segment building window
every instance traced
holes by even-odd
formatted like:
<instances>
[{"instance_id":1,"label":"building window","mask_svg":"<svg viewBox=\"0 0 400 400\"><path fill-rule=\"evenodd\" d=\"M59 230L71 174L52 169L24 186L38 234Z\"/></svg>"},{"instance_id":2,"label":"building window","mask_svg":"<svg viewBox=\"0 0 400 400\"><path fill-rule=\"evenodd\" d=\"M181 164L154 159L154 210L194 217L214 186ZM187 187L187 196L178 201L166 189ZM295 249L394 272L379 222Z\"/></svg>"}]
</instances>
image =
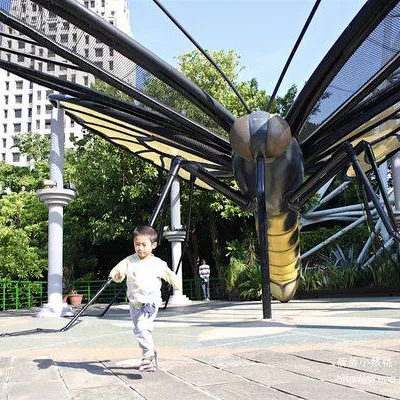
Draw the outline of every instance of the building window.
<instances>
[{"instance_id":1,"label":"building window","mask_svg":"<svg viewBox=\"0 0 400 400\"><path fill-rule=\"evenodd\" d=\"M71 77L71 82L75 83L76 81L76 74L72 74Z\"/></svg>"},{"instance_id":2,"label":"building window","mask_svg":"<svg viewBox=\"0 0 400 400\"><path fill-rule=\"evenodd\" d=\"M51 120L45 120L45 129L50 129L51 127Z\"/></svg>"},{"instance_id":3,"label":"building window","mask_svg":"<svg viewBox=\"0 0 400 400\"><path fill-rule=\"evenodd\" d=\"M48 63L47 66L47 71L54 71L55 69L55 65L51 63Z\"/></svg>"},{"instance_id":4,"label":"building window","mask_svg":"<svg viewBox=\"0 0 400 400\"><path fill-rule=\"evenodd\" d=\"M18 42L18 49L25 49L25 42L19 41Z\"/></svg>"},{"instance_id":5,"label":"building window","mask_svg":"<svg viewBox=\"0 0 400 400\"><path fill-rule=\"evenodd\" d=\"M61 43L66 44L64 43L68 43L68 34L62 34L61 33L60 38Z\"/></svg>"},{"instance_id":6,"label":"building window","mask_svg":"<svg viewBox=\"0 0 400 400\"><path fill-rule=\"evenodd\" d=\"M36 120L36 130L39 130L40 128L40 120Z\"/></svg>"},{"instance_id":7,"label":"building window","mask_svg":"<svg viewBox=\"0 0 400 400\"><path fill-rule=\"evenodd\" d=\"M33 93L29 94L28 99L29 104L31 104L33 101L33 94L31 94Z\"/></svg>"},{"instance_id":8,"label":"building window","mask_svg":"<svg viewBox=\"0 0 400 400\"><path fill-rule=\"evenodd\" d=\"M22 103L22 95L15 95L15 103L20 104Z\"/></svg>"},{"instance_id":9,"label":"building window","mask_svg":"<svg viewBox=\"0 0 400 400\"><path fill-rule=\"evenodd\" d=\"M35 46L33 43L31 46L31 52L29 53L34 54L35 54Z\"/></svg>"},{"instance_id":10,"label":"building window","mask_svg":"<svg viewBox=\"0 0 400 400\"><path fill-rule=\"evenodd\" d=\"M7 105L9 100L9 96L7 95L5 95L4 98L5 105Z\"/></svg>"},{"instance_id":11,"label":"building window","mask_svg":"<svg viewBox=\"0 0 400 400\"><path fill-rule=\"evenodd\" d=\"M52 114L52 109L53 109L52 105L48 105L50 104L46 105L45 112L47 114Z\"/></svg>"},{"instance_id":12,"label":"building window","mask_svg":"<svg viewBox=\"0 0 400 400\"><path fill-rule=\"evenodd\" d=\"M27 131L30 132L32 131L31 124L32 123L28 122L27 127Z\"/></svg>"},{"instance_id":13,"label":"building window","mask_svg":"<svg viewBox=\"0 0 400 400\"><path fill-rule=\"evenodd\" d=\"M103 55L103 48L95 48L95 56L98 57L102 57Z\"/></svg>"},{"instance_id":14,"label":"building window","mask_svg":"<svg viewBox=\"0 0 400 400\"><path fill-rule=\"evenodd\" d=\"M4 118L7 118L8 116L8 110L4 110Z\"/></svg>"},{"instance_id":15,"label":"building window","mask_svg":"<svg viewBox=\"0 0 400 400\"><path fill-rule=\"evenodd\" d=\"M44 63L40 62L38 64L38 70L41 72L43 69L43 64Z\"/></svg>"},{"instance_id":16,"label":"building window","mask_svg":"<svg viewBox=\"0 0 400 400\"><path fill-rule=\"evenodd\" d=\"M29 89L33 89L33 83L31 80L29 83Z\"/></svg>"},{"instance_id":17,"label":"building window","mask_svg":"<svg viewBox=\"0 0 400 400\"><path fill-rule=\"evenodd\" d=\"M60 65L60 69L59 67L60 71L64 71L68 69L67 68L65 65Z\"/></svg>"},{"instance_id":18,"label":"building window","mask_svg":"<svg viewBox=\"0 0 400 400\"><path fill-rule=\"evenodd\" d=\"M21 123L14 123L14 133L20 133L21 131Z\"/></svg>"},{"instance_id":19,"label":"building window","mask_svg":"<svg viewBox=\"0 0 400 400\"><path fill-rule=\"evenodd\" d=\"M5 148L6 148L7 140L8 139L4 138L2 140L2 147Z\"/></svg>"},{"instance_id":20,"label":"building window","mask_svg":"<svg viewBox=\"0 0 400 400\"><path fill-rule=\"evenodd\" d=\"M28 108L28 117L32 117L32 108Z\"/></svg>"},{"instance_id":21,"label":"building window","mask_svg":"<svg viewBox=\"0 0 400 400\"><path fill-rule=\"evenodd\" d=\"M41 100L41 93L42 95L41 91L37 91L37 100Z\"/></svg>"},{"instance_id":22,"label":"building window","mask_svg":"<svg viewBox=\"0 0 400 400\"><path fill-rule=\"evenodd\" d=\"M89 44L89 35L85 35L85 44Z\"/></svg>"},{"instance_id":23,"label":"building window","mask_svg":"<svg viewBox=\"0 0 400 400\"><path fill-rule=\"evenodd\" d=\"M114 50L113 48L109 48L109 55L112 56L113 56L114 52L113 54Z\"/></svg>"},{"instance_id":24,"label":"building window","mask_svg":"<svg viewBox=\"0 0 400 400\"><path fill-rule=\"evenodd\" d=\"M6 133L7 133L7 124L3 124L3 132ZM3 147L5 147L5 140L7 139L3 139Z\"/></svg>"},{"instance_id":25,"label":"building window","mask_svg":"<svg viewBox=\"0 0 400 400\"><path fill-rule=\"evenodd\" d=\"M70 123L70 127L74 127L75 124L73 120L71 120Z\"/></svg>"},{"instance_id":26,"label":"building window","mask_svg":"<svg viewBox=\"0 0 400 400\"><path fill-rule=\"evenodd\" d=\"M21 80L22 81L18 81L14 82L16 83L16 89L23 89L23 81Z\"/></svg>"},{"instance_id":27,"label":"building window","mask_svg":"<svg viewBox=\"0 0 400 400\"><path fill-rule=\"evenodd\" d=\"M10 62L11 62L11 55L10 54L6 54L7 61Z\"/></svg>"},{"instance_id":28,"label":"building window","mask_svg":"<svg viewBox=\"0 0 400 400\"><path fill-rule=\"evenodd\" d=\"M69 22L65 21L63 23L63 28L67 30L69 29Z\"/></svg>"},{"instance_id":29,"label":"building window","mask_svg":"<svg viewBox=\"0 0 400 400\"><path fill-rule=\"evenodd\" d=\"M14 109L15 117L16 118L21 118L22 116L22 109Z\"/></svg>"},{"instance_id":30,"label":"building window","mask_svg":"<svg viewBox=\"0 0 400 400\"><path fill-rule=\"evenodd\" d=\"M41 106L39 105L37 105L37 114L39 114L40 116L41 110Z\"/></svg>"},{"instance_id":31,"label":"building window","mask_svg":"<svg viewBox=\"0 0 400 400\"><path fill-rule=\"evenodd\" d=\"M95 64L93 65L95 65L100 68L102 69L103 67L103 62L101 61L97 61L93 63Z\"/></svg>"},{"instance_id":32,"label":"building window","mask_svg":"<svg viewBox=\"0 0 400 400\"><path fill-rule=\"evenodd\" d=\"M101 6L104 7L105 7L105 0L101 0Z\"/></svg>"},{"instance_id":33,"label":"building window","mask_svg":"<svg viewBox=\"0 0 400 400\"><path fill-rule=\"evenodd\" d=\"M83 51L85 52L85 57L88 58L89 56L89 51L87 48Z\"/></svg>"},{"instance_id":34,"label":"building window","mask_svg":"<svg viewBox=\"0 0 400 400\"><path fill-rule=\"evenodd\" d=\"M20 160L20 153L12 153L13 162L19 162Z\"/></svg>"},{"instance_id":35,"label":"building window","mask_svg":"<svg viewBox=\"0 0 400 400\"><path fill-rule=\"evenodd\" d=\"M113 61L111 61L113 60L109 61L109 70L112 71L113 69Z\"/></svg>"},{"instance_id":36,"label":"building window","mask_svg":"<svg viewBox=\"0 0 400 400\"><path fill-rule=\"evenodd\" d=\"M55 57L55 53L53 51L49 50L48 49L47 56L49 58L53 58Z\"/></svg>"},{"instance_id":37,"label":"building window","mask_svg":"<svg viewBox=\"0 0 400 400\"><path fill-rule=\"evenodd\" d=\"M43 57L43 52L44 54L43 48L40 48L39 51L39 56Z\"/></svg>"},{"instance_id":38,"label":"building window","mask_svg":"<svg viewBox=\"0 0 400 400\"><path fill-rule=\"evenodd\" d=\"M84 76L84 85L87 86L88 86L88 76Z\"/></svg>"},{"instance_id":39,"label":"building window","mask_svg":"<svg viewBox=\"0 0 400 400\"><path fill-rule=\"evenodd\" d=\"M86 6L88 9L89 5L89 1L84 1L85 8Z\"/></svg>"},{"instance_id":40,"label":"building window","mask_svg":"<svg viewBox=\"0 0 400 400\"><path fill-rule=\"evenodd\" d=\"M93 8L95 7L95 2L96 1L92 0L90 2L90 7Z\"/></svg>"},{"instance_id":41,"label":"building window","mask_svg":"<svg viewBox=\"0 0 400 400\"><path fill-rule=\"evenodd\" d=\"M24 56L20 55L17 56L17 61L20 63L24 62L24 58L25 60Z\"/></svg>"},{"instance_id":42,"label":"building window","mask_svg":"<svg viewBox=\"0 0 400 400\"><path fill-rule=\"evenodd\" d=\"M9 90L9 83L7 80L5 83L5 89L8 90Z\"/></svg>"},{"instance_id":43,"label":"building window","mask_svg":"<svg viewBox=\"0 0 400 400\"><path fill-rule=\"evenodd\" d=\"M4 153L2 153L2 161L5 161L6 159L6 154Z\"/></svg>"}]
</instances>

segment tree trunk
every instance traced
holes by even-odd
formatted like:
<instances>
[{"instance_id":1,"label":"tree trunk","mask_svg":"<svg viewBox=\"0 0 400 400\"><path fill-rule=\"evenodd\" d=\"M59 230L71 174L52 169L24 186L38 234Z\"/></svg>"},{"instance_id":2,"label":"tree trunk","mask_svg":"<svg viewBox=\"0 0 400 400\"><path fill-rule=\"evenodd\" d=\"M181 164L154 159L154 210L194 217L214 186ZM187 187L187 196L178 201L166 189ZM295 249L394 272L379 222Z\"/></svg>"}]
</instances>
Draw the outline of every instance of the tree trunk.
<instances>
[{"instance_id":1,"label":"tree trunk","mask_svg":"<svg viewBox=\"0 0 400 400\"><path fill-rule=\"evenodd\" d=\"M210 231L212 244L213 254L217 254L219 247L218 231L214 215L210 212L210 219L209 217L210 223ZM222 269L219 263L218 257L214 257L215 267L217 274L218 278L222 278Z\"/></svg>"},{"instance_id":2,"label":"tree trunk","mask_svg":"<svg viewBox=\"0 0 400 400\"><path fill-rule=\"evenodd\" d=\"M194 228L189 235L189 241L186 253L190 266L191 270L195 283L195 295L197 299L201 297L199 281L198 266L199 253L198 246L198 241L197 234Z\"/></svg>"}]
</instances>

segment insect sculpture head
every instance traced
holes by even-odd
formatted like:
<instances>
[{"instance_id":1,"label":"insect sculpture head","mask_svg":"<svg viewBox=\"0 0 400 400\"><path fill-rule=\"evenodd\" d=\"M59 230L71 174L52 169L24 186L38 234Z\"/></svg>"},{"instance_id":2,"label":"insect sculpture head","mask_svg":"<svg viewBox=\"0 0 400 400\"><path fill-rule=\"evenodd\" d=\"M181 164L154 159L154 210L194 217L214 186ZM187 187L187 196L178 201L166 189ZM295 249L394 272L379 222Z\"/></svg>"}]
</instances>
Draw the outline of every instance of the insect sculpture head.
<instances>
[{"instance_id":1,"label":"insect sculpture head","mask_svg":"<svg viewBox=\"0 0 400 400\"><path fill-rule=\"evenodd\" d=\"M291 133L290 128L286 121L278 115L271 114L263 111L255 111L236 120L230 131L230 141L233 151L241 157L249 161L254 160L257 156L261 155L267 159L275 159L285 153L291 141Z\"/></svg>"}]
</instances>

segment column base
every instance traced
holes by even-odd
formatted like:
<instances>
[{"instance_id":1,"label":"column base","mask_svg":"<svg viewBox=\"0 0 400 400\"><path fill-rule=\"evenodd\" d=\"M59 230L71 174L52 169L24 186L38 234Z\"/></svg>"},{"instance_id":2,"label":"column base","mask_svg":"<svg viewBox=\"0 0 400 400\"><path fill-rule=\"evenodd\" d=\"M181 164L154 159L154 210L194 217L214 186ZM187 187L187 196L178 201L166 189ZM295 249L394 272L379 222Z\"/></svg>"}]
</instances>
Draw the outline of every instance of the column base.
<instances>
[{"instance_id":1,"label":"column base","mask_svg":"<svg viewBox=\"0 0 400 400\"><path fill-rule=\"evenodd\" d=\"M49 318L60 317L66 317L73 316L72 308L66 303L62 303L60 306L54 307L47 303L43 305L43 307L36 313L36 317L42 318L46 318L51 317Z\"/></svg>"},{"instance_id":2,"label":"column base","mask_svg":"<svg viewBox=\"0 0 400 400\"><path fill-rule=\"evenodd\" d=\"M169 298L168 305L187 305L191 303L192 302L186 295L180 294L174 294Z\"/></svg>"}]
</instances>

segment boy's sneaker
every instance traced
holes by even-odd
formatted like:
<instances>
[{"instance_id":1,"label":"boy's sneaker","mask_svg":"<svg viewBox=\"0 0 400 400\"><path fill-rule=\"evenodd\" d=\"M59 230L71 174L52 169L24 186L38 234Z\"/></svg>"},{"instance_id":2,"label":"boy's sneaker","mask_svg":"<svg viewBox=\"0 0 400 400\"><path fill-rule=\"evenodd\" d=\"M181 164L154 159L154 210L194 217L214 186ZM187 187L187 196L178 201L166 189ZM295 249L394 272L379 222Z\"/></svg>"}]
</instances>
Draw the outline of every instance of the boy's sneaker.
<instances>
[{"instance_id":1,"label":"boy's sneaker","mask_svg":"<svg viewBox=\"0 0 400 400\"><path fill-rule=\"evenodd\" d=\"M144 372L153 372L155 371L157 367L157 364L154 356L149 358L143 358L140 366L139 371Z\"/></svg>"}]
</instances>

